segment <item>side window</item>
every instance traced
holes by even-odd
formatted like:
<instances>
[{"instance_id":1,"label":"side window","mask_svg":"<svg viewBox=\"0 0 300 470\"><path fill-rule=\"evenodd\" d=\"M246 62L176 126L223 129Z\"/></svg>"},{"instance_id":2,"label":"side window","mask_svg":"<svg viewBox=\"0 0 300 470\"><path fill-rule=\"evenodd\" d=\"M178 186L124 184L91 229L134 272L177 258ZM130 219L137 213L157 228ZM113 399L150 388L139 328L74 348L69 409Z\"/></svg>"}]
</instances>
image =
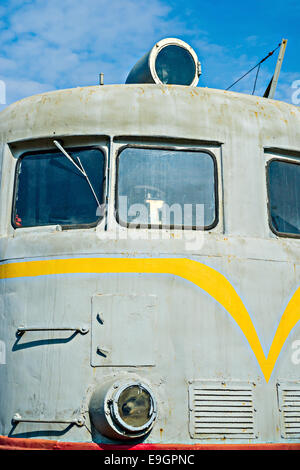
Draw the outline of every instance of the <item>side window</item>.
<instances>
[{"instance_id":1,"label":"side window","mask_svg":"<svg viewBox=\"0 0 300 470\"><path fill-rule=\"evenodd\" d=\"M13 227L24 227L50 225L60 225L64 227L85 226L96 224L99 219L97 198L100 204L103 202L104 189L105 159L104 153L99 148L82 148L78 149L68 149L69 154L78 166L84 168L87 177L70 161L59 151L38 152L27 153L21 156L17 164L14 203L12 218Z\"/></svg>"},{"instance_id":2,"label":"side window","mask_svg":"<svg viewBox=\"0 0 300 470\"><path fill-rule=\"evenodd\" d=\"M216 225L218 220L217 195L217 174L215 157L207 151L203 151L133 147L127 146L119 152L117 165L118 173L116 203L117 220L122 225L131 227L174 228L210 229Z\"/></svg>"},{"instance_id":3,"label":"side window","mask_svg":"<svg viewBox=\"0 0 300 470\"><path fill-rule=\"evenodd\" d=\"M289 236L300 236L300 163L275 159L269 162L267 169L269 208L269 217L271 228L276 235Z\"/></svg>"}]
</instances>

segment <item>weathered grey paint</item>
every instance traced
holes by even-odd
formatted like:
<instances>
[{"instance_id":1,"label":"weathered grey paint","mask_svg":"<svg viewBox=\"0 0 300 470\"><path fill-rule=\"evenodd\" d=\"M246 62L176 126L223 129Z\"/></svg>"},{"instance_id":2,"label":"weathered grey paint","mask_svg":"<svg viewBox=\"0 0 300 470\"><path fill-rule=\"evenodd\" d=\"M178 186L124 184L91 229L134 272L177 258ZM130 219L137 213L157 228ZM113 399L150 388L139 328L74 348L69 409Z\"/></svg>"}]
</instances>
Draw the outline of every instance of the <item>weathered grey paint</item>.
<instances>
[{"instance_id":1,"label":"weathered grey paint","mask_svg":"<svg viewBox=\"0 0 300 470\"><path fill-rule=\"evenodd\" d=\"M11 105L0 114L1 156L2 162L0 230L0 258L3 262L74 257L185 257L204 263L222 273L234 286L247 308L267 354L281 316L289 300L300 284L299 239L277 238L268 227L265 165L276 153L295 160L300 159L300 109L282 102L217 90L171 86L145 85L112 85L59 91L31 97ZM256 406L255 424L257 435L246 442L286 442L289 438L282 429L277 393L277 382L299 381L300 366L291 362L292 342L300 338L300 325L292 330L275 365L270 381L266 383L256 359L239 327L221 306L197 286L170 274L67 274L1 280L0 315L0 339L6 342L6 364L0 364L0 434L23 437L38 437L71 441L111 442L93 430L89 420L88 403L96 387L106 380L142 379L151 386L157 399L158 417L146 442L196 443L208 441L192 437L189 426L189 382L209 380L250 383ZM111 160L107 233L111 233L116 225L113 214L116 171L115 158L117 148L129 142L209 149L215 154L218 162L220 223L209 233L205 233L203 247L188 251L179 231L173 231L170 240L105 239L104 223L97 229L59 231L54 227L15 229L10 225L16 160L27 149L53 147L52 139L62 138L67 145L99 144L105 149ZM26 332L18 340L16 333L18 326L35 325L49 326L94 324L94 301L104 295L108 305L115 295L129 298L127 294L155 298L155 330L129 331L154 343L147 350L147 364L139 367L95 364L93 333L70 335L65 332ZM86 426L65 426L54 424L21 423L12 427L11 420L15 413L31 418L66 419L85 414ZM118 355L120 332L117 332L118 342L110 345ZM245 442L241 437L224 442ZM203 232L195 233L200 244ZM208 442L220 442L214 436Z\"/></svg>"}]
</instances>

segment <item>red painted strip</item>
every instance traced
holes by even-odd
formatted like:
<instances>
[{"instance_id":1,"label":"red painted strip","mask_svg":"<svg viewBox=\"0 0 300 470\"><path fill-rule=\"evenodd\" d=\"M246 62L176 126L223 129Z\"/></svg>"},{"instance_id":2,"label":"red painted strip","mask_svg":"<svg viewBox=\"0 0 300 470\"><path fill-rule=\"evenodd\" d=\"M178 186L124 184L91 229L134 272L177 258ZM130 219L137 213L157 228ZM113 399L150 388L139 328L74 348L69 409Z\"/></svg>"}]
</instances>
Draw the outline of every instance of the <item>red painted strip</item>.
<instances>
[{"instance_id":1,"label":"red painted strip","mask_svg":"<svg viewBox=\"0 0 300 470\"><path fill-rule=\"evenodd\" d=\"M145 450L149 451L158 450L190 450L194 451L201 450L300 450L300 443L283 443L261 444L196 444L192 445L178 444L138 444L133 446L127 445L113 445L90 443L82 443L64 442L36 439L11 438L4 436L0 436L0 450Z\"/></svg>"}]
</instances>

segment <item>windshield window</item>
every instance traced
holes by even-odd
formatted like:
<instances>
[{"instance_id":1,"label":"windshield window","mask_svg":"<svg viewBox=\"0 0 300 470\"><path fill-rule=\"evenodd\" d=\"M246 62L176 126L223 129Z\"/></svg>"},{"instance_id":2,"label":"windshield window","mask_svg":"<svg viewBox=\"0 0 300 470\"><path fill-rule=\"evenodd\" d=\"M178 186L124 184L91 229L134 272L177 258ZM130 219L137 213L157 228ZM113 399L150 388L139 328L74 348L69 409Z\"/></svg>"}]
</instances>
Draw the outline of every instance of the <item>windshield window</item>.
<instances>
[{"instance_id":1,"label":"windshield window","mask_svg":"<svg viewBox=\"0 0 300 470\"><path fill-rule=\"evenodd\" d=\"M57 225L67 226L96 224L99 219L98 205L87 179L68 158L59 151L50 151L37 153L27 153L20 158L17 167L16 190L13 217L13 226L18 227L24 227L48 225ZM100 203L103 203L105 164L105 157L103 152L97 148L68 149L68 153L78 165L78 156Z\"/></svg>"},{"instance_id":2,"label":"windshield window","mask_svg":"<svg viewBox=\"0 0 300 470\"><path fill-rule=\"evenodd\" d=\"M300 164L291 162L276 160L272 160L268 166L269 194L269 207L271 223L272 227L277 233L295 235L300 235Z\"/></svg>"},{"instance_id":3,"label":"windshield window","mask_svg":"<svg viewBox=\"0 0 300 470\"><path fill-rule=\"evenodd\" d=\"M216 194L216 165L214 157L209 152L127 147L119 154L118 163L117 208L117 217L119 222L133 227L148 226L154 227L197 228L211 228L217 223Z\"/></svg>"}]
</instances>

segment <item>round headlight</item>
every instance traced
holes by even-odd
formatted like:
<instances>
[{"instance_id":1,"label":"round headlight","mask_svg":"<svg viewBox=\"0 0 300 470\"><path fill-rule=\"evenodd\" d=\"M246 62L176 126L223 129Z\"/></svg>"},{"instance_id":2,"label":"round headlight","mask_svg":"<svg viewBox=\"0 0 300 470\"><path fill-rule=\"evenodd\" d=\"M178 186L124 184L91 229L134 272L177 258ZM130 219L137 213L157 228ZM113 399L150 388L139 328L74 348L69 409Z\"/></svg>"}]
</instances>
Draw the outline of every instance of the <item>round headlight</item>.
<instances>
[{"instance_id":1,"label":"round headlight","mask_svg":"<svg viewBox=\"0 0 300 470\"><path fill-rule=\"evenodd\" d=\"M114 397L112 405L112 411L113 417L117 424L121 426L124 429L130 432L138 432L149 429L156 416L156 405L155 400L150 390L146 385L139 383L138 383L124 385L118 389Z\"/></svg>"},{"instance_id":2,"label":"round headlight","mask_svg":"<svg viewBox=\"0 0 300 470\"><path fill-rule=\"evenodd\" d=\"M120 381L110 380L104 382L95 389L90 401L89 407L91 419L95 427L101 434L114 439L135 439L141 437L150 432L157 415L157 407L155 398L150 388L145 384L136 379L132 381L125 380Z\"/></svg>"},{"instance_id":3,"label":"round headlight","mask_svg":"<svg viewBox=\"0 0 300 470\"><path fill-rule=\"evenodd\" d=\"M130 72L126 80L126 84L147 83L176 85L193 86L197 86L201 72L201 65L195 52L187 43L177 38L167 38L161 40L154 45L151 50L142 57L134 66Z\"/></svg>"},{"instance_id":4,"label":"round headlight","mask_svg":"<svg viewBox=\"0 0 300 470\"><path fill-rule=\"evenodd\" d=\"M172 45L167 45L160 50L155 60L155 69L160 82L164 84L185 85L189 86L194 81L196 72L196 65L194 59L188 49L178 45L174 44Z\"/></svg>"}]
</instances>

